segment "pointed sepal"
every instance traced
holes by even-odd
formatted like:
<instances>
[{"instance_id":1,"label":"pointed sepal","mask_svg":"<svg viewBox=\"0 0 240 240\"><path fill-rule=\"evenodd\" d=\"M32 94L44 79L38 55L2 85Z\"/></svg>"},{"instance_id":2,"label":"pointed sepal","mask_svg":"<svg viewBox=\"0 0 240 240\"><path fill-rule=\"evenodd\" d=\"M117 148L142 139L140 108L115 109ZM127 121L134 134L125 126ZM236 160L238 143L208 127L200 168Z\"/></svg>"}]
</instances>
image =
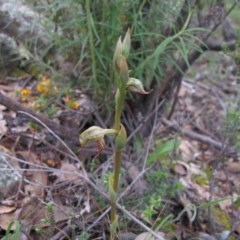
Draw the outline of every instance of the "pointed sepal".
<instances>
[{"instance_id":1,"label":"pointed sepal","mask_svg":"<svg viewBox=\"0 0 240 240\"><path fill-rule=\"evenodd\" d=\"M127 83L127 88L125 89L132 91L132 92L136 92L142 94L148 94L153 90L147 91L145 91L142 83L139 79L133 78L129 78L128 82Z\"/></svg>"},{"instance_id":2,"label":"pointed sepal","mask_svg":"<svg viewBox=\"0 0 240 240\"><path fill-rule=\"evenodd\" d=\"M131 44L131 31L129 27L125 35L124 39L122 43L122 55L127 59L129 55Z\"/></svg>"}]
</instances>

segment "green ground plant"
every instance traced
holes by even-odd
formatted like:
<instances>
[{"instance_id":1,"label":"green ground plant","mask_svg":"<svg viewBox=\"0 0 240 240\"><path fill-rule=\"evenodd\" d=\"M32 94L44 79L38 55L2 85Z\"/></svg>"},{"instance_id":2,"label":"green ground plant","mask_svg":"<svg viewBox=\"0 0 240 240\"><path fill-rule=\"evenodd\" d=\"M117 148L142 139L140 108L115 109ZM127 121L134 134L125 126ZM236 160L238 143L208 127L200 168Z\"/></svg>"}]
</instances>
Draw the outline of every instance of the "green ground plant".
<instances>
[{"instance_id":1,"label":"green ground plant","mask_svg":"<svg viewBox=\"0 0 240 240\"><path fill-rule=\"evenodd\" d=\"M55 231L56 225L54 217L54 213L53 204L49 203L45 206L47 217L42 219L41 218L41 223L49 225L49 231L46 231L44 228L40 227L36 227L35 230L39 235L43 236L47 239L48 239L53 235Z\"/></svg>"},{"instance_id":2,"label":"green ground plant","mask_svg":"<svg viewBox=\"0 0 240 240\"><path fill-rule=\"evenodd\" d=\"M173 198L176 194L176 193L181 191L183 187L181 183L177 181L170 180L169 163L169 155L175 152L178 148L180 143L180 139L171 139L164 142L160 140L156 142L156 148L153 152L149 153L147 160L147 166L153 166L151 171L147 172L146 177L149 184L148 192L145 207L143 211L144 216L150 220L153 220L156 215L158 211L163 205L163 198ZM158 165L155 169L154 164Z\"/></svg>"},{"instance_id":3,"label":"green ground plant","mask_svg":"<svg viewBox=\"0 0 240 240\"><path fill-rule=\"evenodd\" d=\"M225 126L225 135L227 142L229 145L235 147L237 150L240 146L240 139L239 135L240 127L240 111L236 111L236 108L233 112L233 110L229 110L226 117Z\"/></svg>"},{"instance_id":4,"label":"green ground plant","mask_svg":"<svg viewBox=\"0 0 240 240\"><path fill-rule=\"evenodd\" d=\"M170 180L170 175L167 171L169 170L167 169L160 169L158 170L154 170L148 173L147 174L147 180L150 186L148 190L150 194L147 194L148 198L146 201L145 208L143 212L144 216L150 220L154 219L154 216L158 213L160 208L163 207L164 202L163 199L173 198L176 194L176 193L181 191L183 188L182 184L178 181L174 182Z\"/></svg>"},{"instance_id":5,"label":"green ground plant","mask_svg":"<svg viewBox=\"0 0 240 240\"><path fill-rule=\"evenodd\" d=\"M20 239L20 222L16 220L14 221L13 221L10 223L9 224L4 238L2 239L4 240L13 239L11 240L16 240ZM14 228L14 232L12 235L11 233L13 227Z\"/></svg>"},{"instance_id":6,"label":"green ground plant","mask_svg":"<svg viewBox=\"0 0 240 240\"><path fill-rule=\"evenodd\" d=\"M89 234L85 232L83 232L78 236L76 236L76 239L83 240L89 240L90 238Z\"/></svg>"}]
</instances>

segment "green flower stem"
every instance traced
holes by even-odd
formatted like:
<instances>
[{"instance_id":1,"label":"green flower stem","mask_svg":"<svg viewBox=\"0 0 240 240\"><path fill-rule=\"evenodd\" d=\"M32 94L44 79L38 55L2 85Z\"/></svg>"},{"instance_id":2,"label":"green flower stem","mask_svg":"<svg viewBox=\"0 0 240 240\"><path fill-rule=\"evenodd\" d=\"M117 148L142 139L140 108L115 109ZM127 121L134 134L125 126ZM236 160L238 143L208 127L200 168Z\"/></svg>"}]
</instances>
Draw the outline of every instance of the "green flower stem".
<instances>
[{"instance_id":1,"label":"green flower stem","mask_svg":"<svg viewBox=\"0 0 240 240\"><path fill-rule=\"evenodd\" d=\"M116 148L115 153L114 169L113 178L113 187L112 185L113 190L116 194L112 194L111 199L111 211L110 215L111 219L111 224L116 223L115 219L117 219L116 212L116 199L117 193L119 180L121 164L121 156L122 150L117 150ZM115 118L114 129L118 131L120 130L121 124L120 126L121 120L121 116L123 108L126 92L125 88L126 88L125 84L122 83L119 89L117 90L115 104ZM117 229L112 228L111 230L110 237L111 240L114 239L115 231Z\"/></svg>"},{"instance_id":2,"label":"green flower stem","mask_svg":"<svg viewBox=\"0 0 240 240\"><path fill-rule=\"evenodd\" d=\"M121 151L116 151L115 156L114 172L113 183L113 189L115 193L117 193L118 184L119 180L120 171L121 163ZM111 198L111 212L110 216L111 218L111 223L113 223L115 219L116 215L116 194L114 194ZM114 234L115 233L111 234L113 238L114 238Z\"/></svg>"},{"instance_id":3,"label":"green flower stem","mask_svg":"<svg viewBox=\"0 0 240 240\"><path fill-rule=\"evenodd\" d=\"M115 156L114 174L114 177L113 188L115 191L116 193L117 191L118 185L120 172L121 164L121 152L123 151L116 151Z\"/></svg>"},{"instance_id":4,"label":"green flower stem","mask_svg":"<svg viewBox=\"0 0 240 240\"><path fill-rule=\"evenodd\" d=\"M125 97L126 93L125 86L122 86L118 91L116 95L115 115L115 122L114 129L118 131L120 130L121 116L123 108ZM121 161L121 150L117 151L117 149L115 153L114 170L114 175L113 180L114 178L113 185L113 189L117 194L119 178L120 173Z\"/></svg>"},{"instance_id":5,"label":"green flower stem","mask_svg":"<svg viewBox=\"0 0 240 240\"><path fill-rule=\"evenodd\" d=\"M118 88L116 95L115 112L115 120L114 129L118 131L120 130L121 116L124 103L126 93L125 86L123 89L123 87L119 89Z\"/></svg>"}]
</instances>

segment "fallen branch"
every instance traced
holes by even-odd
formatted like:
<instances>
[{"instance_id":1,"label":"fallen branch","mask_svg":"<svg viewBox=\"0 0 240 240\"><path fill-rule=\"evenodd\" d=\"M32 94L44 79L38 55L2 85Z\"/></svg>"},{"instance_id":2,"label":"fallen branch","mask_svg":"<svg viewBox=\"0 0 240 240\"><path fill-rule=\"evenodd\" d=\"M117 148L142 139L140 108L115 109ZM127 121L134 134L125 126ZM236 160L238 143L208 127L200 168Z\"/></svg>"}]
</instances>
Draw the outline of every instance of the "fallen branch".
<instances>
[{"instance_id":1,"label":"fallen branch","mask_svg":"<svg viewBox=\"0 0 240 240\"><path fill-rule=\"evenodd\" d=\"M38 119L46 125L54 132L62 138L66 140L68 142L70 142L75 145L79 145L78 136L78 131L75 129L71 129L61 125L52 120L48 119L41 115L36 113L32 110L24 106L12 99L8 97L1 92L0 93L0 105L2 105L15 112L18 113L19 111L26 112ZM31 122L32 120L38 124L35 120L31 118Z\"/></svg>"},{"instance_id":2,"label":"fallen branch","mask_svg":"<svg viewBox=\"0 0 240 240\"><path fill-rule=\"evenodd\" d=\"M182 135L198 141L203 142L212 146L220 150L221 150L224 148L226 148L227 149L226 154L229 155L236 155L237 153L237 151L231 147L225 146L227 145L210 137L203 135L197 133L190 130L187 130L179 127L177 124L170 121L165 118L161 118L162 123L166 126L172 129L177 132L180 132Z\"/></svg>"},{"instance_id":3,"label":"fallen branch","mask_svg":"<svg viewBox=\"0 0 240 240\"><path fill-rule=\"evenodd\" d=\"M215 39L211 39L209 38L206 42L207 49L205 50L217 51L222 51L227 50L232 51L236 49L236 40L233 40L229 42L219 41L218 41ZM204 50L206 49L202 48Z\"/></svg>"}]
</instances>

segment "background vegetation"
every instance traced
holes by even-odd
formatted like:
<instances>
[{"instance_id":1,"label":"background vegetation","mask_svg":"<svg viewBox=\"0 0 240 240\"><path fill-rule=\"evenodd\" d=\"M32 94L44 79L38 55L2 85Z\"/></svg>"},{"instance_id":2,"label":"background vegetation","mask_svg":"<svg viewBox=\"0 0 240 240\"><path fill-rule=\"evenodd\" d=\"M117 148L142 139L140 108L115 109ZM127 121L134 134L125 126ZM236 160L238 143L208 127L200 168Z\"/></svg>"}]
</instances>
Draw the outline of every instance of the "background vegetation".
<instances>
[{"instance_id":1,"label":"background vegetation","mask_svg":"<svg viewBox=\"0 0 240 240\"><path fill-rule=\"evenodd\" d=\"M226 1L184 0L129 0L103 1L77 0L26 0L24 1L40 14L39 21L44 27L47 46L41 43L41 34L32 36L19 44L21 52L20 66L12 75L22 75L20 69L33 76L37 82L37 96L34 100L34 111L43 113L49 118L59 118L59 108L64 106L65 112L70 112L71 118L62 115L60 121L64 121L71 131L68 136L62 127L57 133L67 141L71 138L78 140L79 132L95 124L104 127L113 127L113 106L116 87L113 65L113 55L117 40L129 27L131 31L132 45L128 60L130 75L140 79L148 90L154 90L150 95L128 95L122 119L128 131L128 142L121 171L123 178L120 184L120 196L117 207L121 210L119 232L134 233L133 239L144 230L156 235L159 230L170 233L170 239L189 239L189 234L185 234L184 226L193 232L205 231L211 234L220 233L222 238L225 228L212 228L211 216L223 216L223 211L217 207L218 202L212 199L215 183L215 170L225 166L225 160L229 153L236 152L236 146L239 146L239 89L237 81L235 100L224 107L223 126L213 119L213 129L219 131L218 139L220 143L192 134L187 135L183 130L183 123L186 119L175 112L179 99L183 78L188 79L187 83L194 85L194 77L207 61L206 81L214 86L223 84L227 70L216 73L216 61L223 62L221 56L229 56L235 65L234 75L239 81L239 30L237 24L240 20L238 2L233 0ZM193 196L185 196L186 188L179 180L190 168L179 152L182 138L186 136L194 140L205 141L216 148L218 157L202 167L204 174L196 167L191 179L195 183L187 190L196 188L196 184L209 187L208 203L201 203ZM101 156L94 156L92 148L87 150L88 157L82 150L79 156L97 187L93 189L93 195L97 202L97 210L93 213L94 217L105 217L109 204L105 197L98 192L100 188L105 194L111 170L111 143L107 147ZM99 228L109 235L109 229L100 220L96 220L96 228L84 220L79 224L79 219L69 220L72 226L66 230L67 235L81 239L94 239L101 235ZM57 235L58 222L53 217L53 205L46 205L47 216L41 219L49 224L50 233L42 227L34 229L38 236L46 239ZM86 94L93 104L90 110L80 113L79 108L89 106L88 102L79 103L79 92ZM218 221L227 227L229 234L235 231L227 214ZM32 93L25 90L17 93L22 102L28 102ZM210 219L206 226L197 213L200 209L202 214ZM13 222L5 234L10 235L13 224L19 231L19 222ZM68 143L74 152L79 146L74 142ZM132 187L136 177L140 184L134 189L128 187ZM124 172L132 168L133 179ZM200 67L194 65L196 60L204 63ZM202 146L201 158L205 159L205 153ZM173 117L177 124L168 124ZM200 105L206 102L196 98ZM186 108L190 107L188 102L183 104ZM164 127L157 125L161 120ZM194 126L198 131L207 132ZM209 98L214 94L209 90ZM183 235L179 238L178 231ZM136 222L135 215L140 220ZM233 195L233 191L226 197ZM211 55L205 56L209 51ZM224 197L218 201L224 201Z\"/></svg>"}]
</instances>

